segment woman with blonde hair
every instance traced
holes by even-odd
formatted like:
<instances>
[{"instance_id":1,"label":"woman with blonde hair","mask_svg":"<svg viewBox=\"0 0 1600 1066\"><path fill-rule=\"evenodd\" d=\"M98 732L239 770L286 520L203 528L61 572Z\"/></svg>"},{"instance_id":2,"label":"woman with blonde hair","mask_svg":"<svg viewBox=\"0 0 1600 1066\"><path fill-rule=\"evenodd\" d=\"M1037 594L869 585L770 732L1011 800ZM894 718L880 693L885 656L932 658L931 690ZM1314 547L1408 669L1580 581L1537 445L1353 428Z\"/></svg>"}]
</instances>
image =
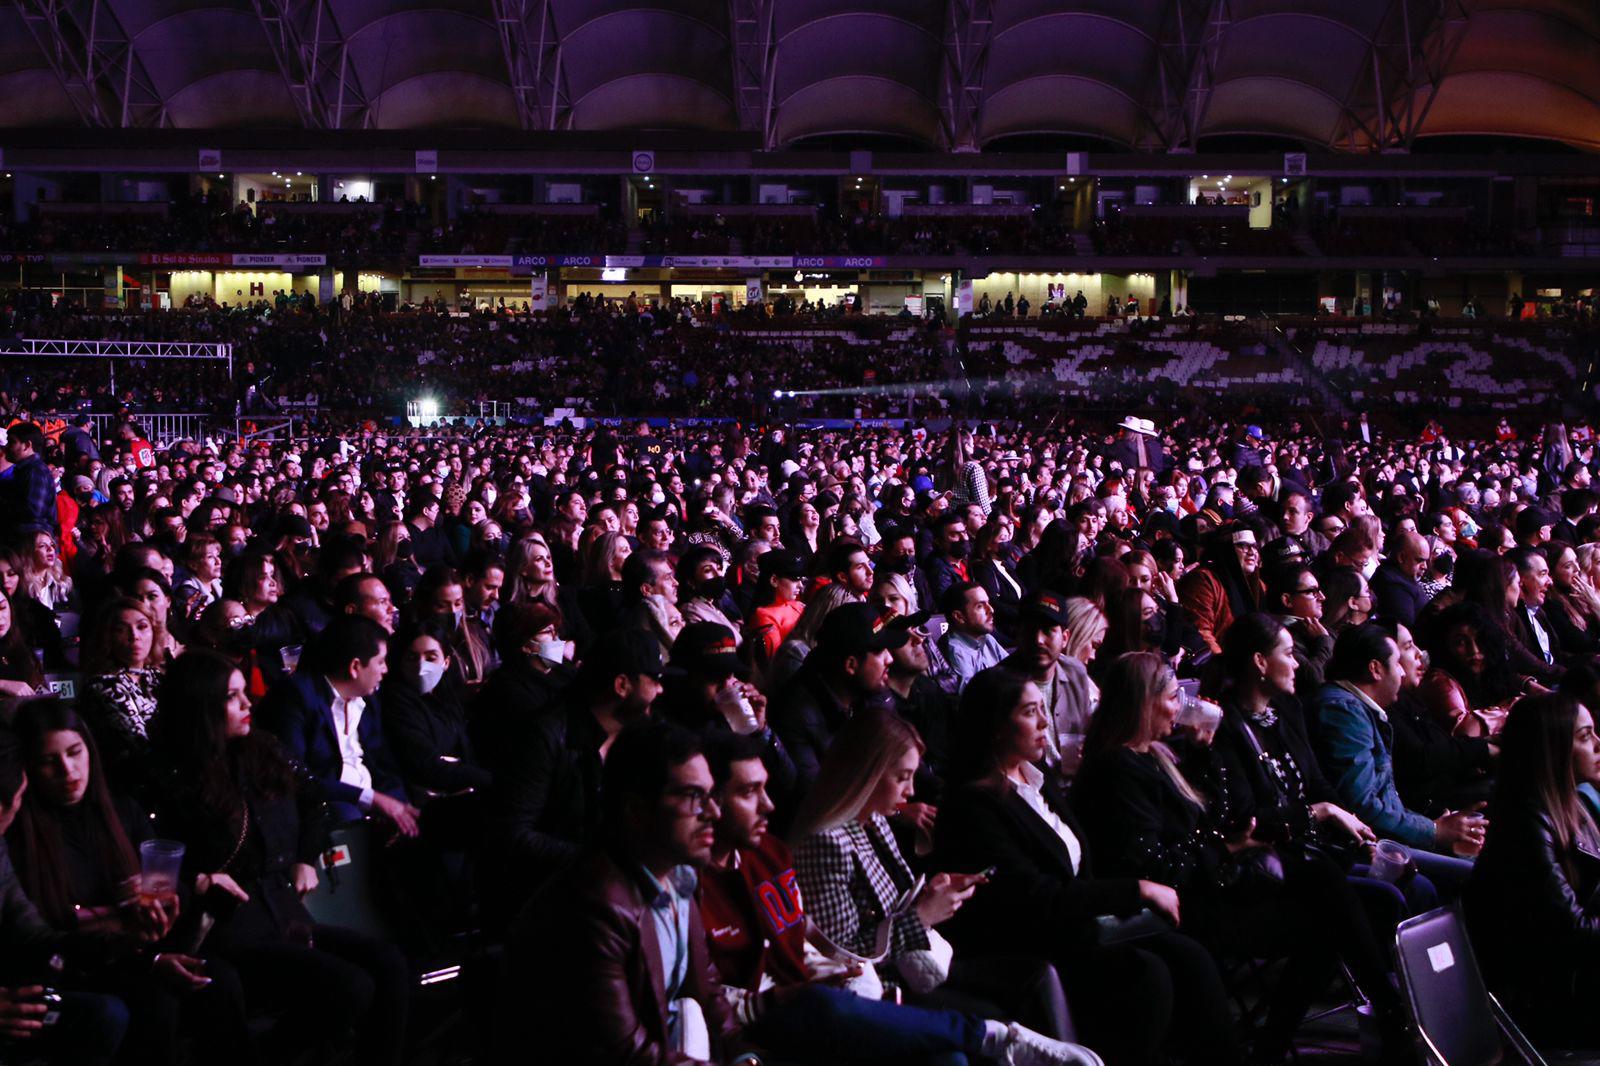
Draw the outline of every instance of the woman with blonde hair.
<instances>
[{"instance_id":1,"label":"woman with blonde hair","mask_svg":"<svg viewBox=\"0 0 1600 1066\"><path fill-rule=\"evenodd\" d=\"M887 820L911 799L915 774L925 747L915 728L892 711L874 710L857 714L840 730L822 761L817 779L799 807L792 833L795 871L809 918L837 958L873 959L873 972L884 986L899 986L917 1003L958 1008L985 1017L1014 1017L1024 1025L1058 1038L1067 1032L1065 1000L1055 968L1039 960L1019 957L958 958L935 928L953 916L983 883L985 875L940 873L924 880L915 877L899 848Z\"/></svg>"},{"instance_id":2,"label":"woman with blonde hair","mask_svg":"<svg viewBox=\"0 0 1600 1066\"><path fill-rule=\"evenodd\" d=\"M530 604L541 603L558 611L562 619L560 637L574 641L580 650L586 649L592 638L592 631L586 620L574 590L561 586L556 575L553 551L541 533L530 532L516 542L511 551L506 568L507 589L504 595L505 602Z\"/></svg>"},{"instance_id":3,"label":"woman with blonde hair","mask_svg":"<svg viewBox=\"0 0 1600 1066\"><path fill-rule=\"evenodd\" d=\"M28 549L22 556L24 589L30 597L53 612L59 614L77 609L77 599L72 578L66 574L55 537L46 531L40 530L33 533L27 544Z\"/></svg>"}]
</instances>

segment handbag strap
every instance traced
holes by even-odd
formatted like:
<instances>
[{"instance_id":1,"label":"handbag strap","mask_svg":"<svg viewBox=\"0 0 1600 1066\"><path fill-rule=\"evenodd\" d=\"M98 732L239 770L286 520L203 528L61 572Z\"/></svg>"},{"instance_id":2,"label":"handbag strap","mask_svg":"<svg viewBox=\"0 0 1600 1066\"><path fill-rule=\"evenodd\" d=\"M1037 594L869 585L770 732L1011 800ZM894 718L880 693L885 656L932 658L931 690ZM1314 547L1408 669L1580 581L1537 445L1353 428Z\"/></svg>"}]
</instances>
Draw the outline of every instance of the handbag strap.
<instances>
[{"instance_id":1,"label":"handbag strap","mask_svg":"<svg viewBox=\"0 0 1600 1066\"><path fill-rule=\"evenodd\" d=\"M241 800L241 822L238 836L228 857L218 868L218 872L225 872L239 855L249 830L250 822L250 809L247 801Z\"/></svg>"}]
</instances>

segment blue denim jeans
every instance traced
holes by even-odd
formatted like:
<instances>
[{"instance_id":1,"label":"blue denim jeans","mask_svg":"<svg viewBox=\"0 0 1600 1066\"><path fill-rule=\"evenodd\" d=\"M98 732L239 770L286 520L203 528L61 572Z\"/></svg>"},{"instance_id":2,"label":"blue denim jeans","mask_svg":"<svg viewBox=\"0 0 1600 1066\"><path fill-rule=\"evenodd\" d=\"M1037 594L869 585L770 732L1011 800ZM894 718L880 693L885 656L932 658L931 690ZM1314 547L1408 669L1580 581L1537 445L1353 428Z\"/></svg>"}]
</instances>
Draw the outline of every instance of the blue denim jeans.
<instances>
[{"instance_id":1,"label":"blue denim jeans","mask_svg":"<svg viewBox=\"0 0 1600 1066\"><path fill-rule=\"evenodd\" d=\"M767 1008L747 1030L748 1038L780 1060L825 1063L885 1063L900 1066L965 1066L979 1055L986 1024L981 1019L953 1010L908 1006L868 999L829 986L811 985L795 991L791 997Z\"/></svg>"}]
</instances>

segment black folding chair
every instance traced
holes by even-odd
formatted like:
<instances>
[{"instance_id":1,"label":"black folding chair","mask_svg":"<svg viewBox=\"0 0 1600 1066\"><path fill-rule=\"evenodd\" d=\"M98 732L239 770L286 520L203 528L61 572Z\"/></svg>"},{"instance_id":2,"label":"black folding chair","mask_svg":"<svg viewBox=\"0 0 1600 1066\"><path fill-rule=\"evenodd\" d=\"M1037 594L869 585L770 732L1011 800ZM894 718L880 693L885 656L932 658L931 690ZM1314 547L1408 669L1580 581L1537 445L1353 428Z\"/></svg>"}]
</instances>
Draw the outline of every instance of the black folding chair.
<instances>
[{"instance_id":1,"label":"black folding chair","mask_svg":"<svg viewBox=\"0 0 1600 1066\"><path fill-rule=\"evenodd\" d=\"M340 826L331 832L329 846L318 858L319 885L304 901L308 911L318 923L351 929L383 939L393 939L393 932L374 899L375 878L373 866L380 843L374 839L371 824L365 820Z\"/></svg>"},{"instance_id":2,"label":"black folding chair","mask_svg":"<svg viewBox=\"0 0 1600 1066\"><path fill-rule=\"evenodd\" d=\"M1547 1062L1523 1034L1486 986L1460 914L1454 908L1442 908L1406 920L1397 927L1396 940L1400 977L1429 1066L1492 1066L1512 1060L1543 1066Z\"/></svg>"}]
</instances>

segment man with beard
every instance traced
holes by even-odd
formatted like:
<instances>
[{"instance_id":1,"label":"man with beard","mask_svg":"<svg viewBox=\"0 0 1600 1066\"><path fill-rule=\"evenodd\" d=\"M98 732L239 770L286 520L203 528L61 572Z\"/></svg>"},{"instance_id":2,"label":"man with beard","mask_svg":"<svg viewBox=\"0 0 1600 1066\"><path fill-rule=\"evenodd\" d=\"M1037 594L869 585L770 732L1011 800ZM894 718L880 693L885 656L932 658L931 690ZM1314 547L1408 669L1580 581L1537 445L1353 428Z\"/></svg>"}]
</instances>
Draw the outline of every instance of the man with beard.
<instances>
[{"instance_id":1,"label":"man with beard","mask_svg":"<svg viewBox=\"0 0 1600 1066\"><path fill-rule=\"evenodd\" d=\"M485 917L492 923L509 919L526 899L594 839L601 812L596 801L603 765L613 742L628 722L645 716L660 690L664 666L659 645L649 634L623 629L601 639L583 668L567 708L517 718L517 729L509 728L496 769L489 843L493 861L484 864Z\"/></svg>"},{"instance_id":2,"label":"man with beard","mask_svg":"<svg viewBox=\"0 0 1600 1066\"><path fill-rule=\"evenodd\" d=\"M1051 727L1047 731L1045 765L1067 778L1075 774L1082 757L1082 740L1096 707L1095 691L1084 664L1075 656L1065 654L1069 633L1065 600L1056 593L1042 590L1024 601L1019 620L1017 649L995 669L1009 670L1034 682L1040 688Z\"/></svg>"},{"instance_id":3,"label":"man with beard","mask_svg":"<svg viewBox=\"0 0 1600 1066\"><path fill-rule=\"evenodd\" d=\"M504 1025L498 1061L526 1061L535 1038L541 1060L570 1064L659 1063L685 1064L728 1061L736 1031L707 951L706 934L695 899L699 872L710 860L719 809L713 795L714 783L696 734L666 722L639 722L621 732L603 781L604 833L519 919L511 944L499 1013L520 1023Z\"/></svg>"},{"instance_id":4,"label":"man with beard","mask_svg":"<svg viewBox=\"0 0 1600 1066\"><path fill-rule=\"evenodd\" d=\"M803 795L815 780L822 758L837 731L872 698L880 696L886 687L891 651L909 641L905 630L888 626L889 617L870 604L844 604L830 613L821 625L817 642L792 680L776 696L769 720L795 764L797 777L795 795Z\"/></svg>"}]
</instances>

